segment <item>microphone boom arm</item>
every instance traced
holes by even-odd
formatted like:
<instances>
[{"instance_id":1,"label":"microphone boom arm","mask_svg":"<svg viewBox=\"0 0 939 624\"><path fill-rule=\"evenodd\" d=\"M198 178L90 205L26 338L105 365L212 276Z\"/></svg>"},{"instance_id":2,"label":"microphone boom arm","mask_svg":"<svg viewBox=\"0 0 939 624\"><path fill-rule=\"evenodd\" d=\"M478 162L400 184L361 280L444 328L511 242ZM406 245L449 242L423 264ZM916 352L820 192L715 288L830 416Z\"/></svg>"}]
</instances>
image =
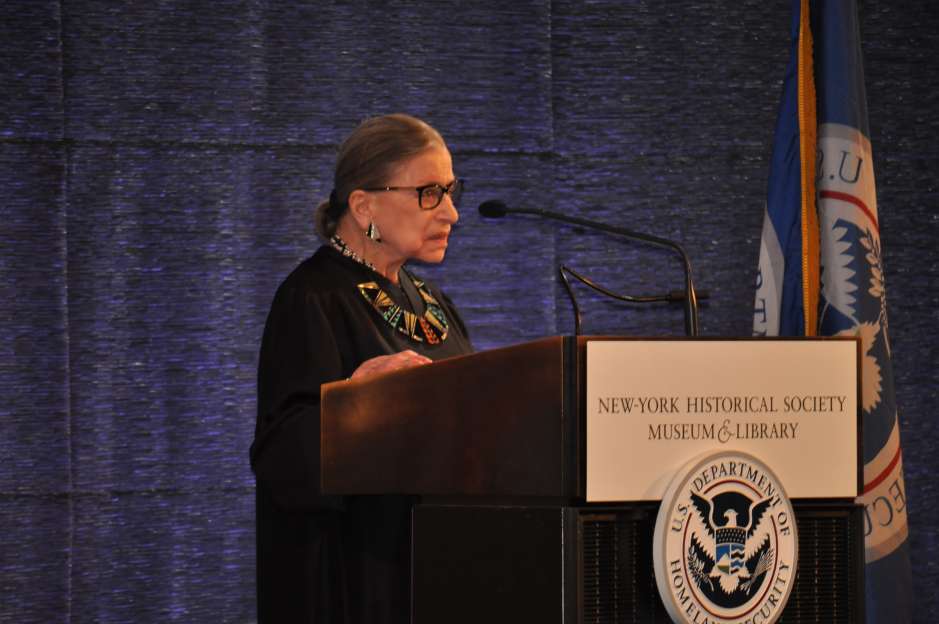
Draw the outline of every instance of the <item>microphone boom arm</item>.
<instances>
[{"instance_id":1,"label":"microphone boom arm","mask_svg":"<svg viewBox=\"0 0 939 624\"><path fill-rule=\"evenodd\" d=\"M686 292L684 310L685 332L687 336L698 337L698 305L696 293L693 284L690 261L684 249L676 243L670 240L595 221L539 209L523 208L517 208L507 209L503 208L503 214L529 214L622 236L672 250L680 257L684 273L685 288ZM488 216L502 216L492 214Z\"/></svg>"}]
</instances>

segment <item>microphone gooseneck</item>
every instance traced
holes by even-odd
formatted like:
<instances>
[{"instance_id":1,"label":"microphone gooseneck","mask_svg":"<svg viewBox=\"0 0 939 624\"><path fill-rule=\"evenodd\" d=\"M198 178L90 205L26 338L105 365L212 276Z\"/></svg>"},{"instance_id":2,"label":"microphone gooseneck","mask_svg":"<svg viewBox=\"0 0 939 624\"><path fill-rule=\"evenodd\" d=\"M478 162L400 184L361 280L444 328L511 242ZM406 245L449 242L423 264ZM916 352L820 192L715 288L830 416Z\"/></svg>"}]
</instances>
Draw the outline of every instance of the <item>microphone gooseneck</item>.
<instances>
[{"instance_id":1,"label":"microphone gooseneck","mask_svg":"<svg viewBox=\"0 0 939 624\"><path fill-rule=\"evenodd\" d=\"M673 241L663 238L634 231L628 229L599 222L541 209L523 208L509 208L502 200L491 199L480 204L479 211L482 216L492 218L500 218L510 214L527 214L580 226L621 236L672 250L677 253L681 260L684 272L685 284L685 331L687 336L698 337L698 306L696 293L693 284L690 260L682 247Z\"/></svg>"}]
</instances>

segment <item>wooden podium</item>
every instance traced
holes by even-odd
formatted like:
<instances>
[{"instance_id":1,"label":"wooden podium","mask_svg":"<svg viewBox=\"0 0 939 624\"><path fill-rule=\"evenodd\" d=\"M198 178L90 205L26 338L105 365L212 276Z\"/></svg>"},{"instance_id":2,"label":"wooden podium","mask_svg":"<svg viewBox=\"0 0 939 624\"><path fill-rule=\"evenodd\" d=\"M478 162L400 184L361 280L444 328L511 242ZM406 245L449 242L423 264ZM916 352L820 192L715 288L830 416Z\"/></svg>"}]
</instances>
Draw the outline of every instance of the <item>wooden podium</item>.
<instances>
[{"instance_id":1,"label":"wooden podium","mask_svg":"<svg viewBox=\"0 0 939 624\"><path fill-rule=\"evenodd\" d=\"M641 623L670 622L655 586L651 542L659 501L606 504L586 504L585 351L589 338L554 337L520 345L464 356L359 382L337 382L323 386L321 426L321 473L323 493L344 495L409 494L422 496L412 515L412 620L415 624L472 622ZM782 622L863 622L863 514L853 500L793 500L799 529L799 573Z\"/></svg>"}]
</instances>

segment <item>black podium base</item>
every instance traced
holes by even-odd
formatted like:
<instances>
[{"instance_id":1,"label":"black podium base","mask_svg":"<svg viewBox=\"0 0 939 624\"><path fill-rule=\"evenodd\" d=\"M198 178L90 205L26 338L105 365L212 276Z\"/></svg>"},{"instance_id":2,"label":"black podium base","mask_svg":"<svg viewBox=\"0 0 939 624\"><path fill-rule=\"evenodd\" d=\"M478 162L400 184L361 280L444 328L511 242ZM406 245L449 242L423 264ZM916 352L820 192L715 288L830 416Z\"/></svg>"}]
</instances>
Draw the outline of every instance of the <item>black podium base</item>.
<instances>
[{"instance_id":1,"label":"black podium base","mask_svg":"<svg viewBox=\"0 0 939 624\"><path fill-rule=\"evenodd\" d=\"M412 624L512 623L565 624L666 624L670 622L656 588L652 560L652 539L658 503L643 503L609 507L420 504L414 508L413 525ZM799 532L799 566L795 585L780 623L826 622L863 623L863 532L861 507L840 501L794 502Z\"/></svg>"}]
</instances>

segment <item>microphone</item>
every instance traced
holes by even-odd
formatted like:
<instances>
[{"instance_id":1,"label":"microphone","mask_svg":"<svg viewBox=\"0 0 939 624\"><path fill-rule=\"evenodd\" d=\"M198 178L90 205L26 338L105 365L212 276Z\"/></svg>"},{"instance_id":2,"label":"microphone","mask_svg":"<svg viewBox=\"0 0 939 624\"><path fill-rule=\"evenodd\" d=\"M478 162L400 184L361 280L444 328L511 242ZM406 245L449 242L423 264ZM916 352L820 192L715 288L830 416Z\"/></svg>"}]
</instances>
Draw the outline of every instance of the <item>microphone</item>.
<instances>
[{"instance_id":1,"label":"microphone","mask_svg":"<svg viewBox=\"0 0 939 624\"><path fill-rule=\"evenodd\" d=\"M500 218L505 216L508 212L508 208L505 203L500 200L495 199L491 199L480 204L478 208L480 214L485 217L492 218Z\"/></svg>"},{"instance_id":2,"label":"microphone","mask_svg":"<svg viewBox=\"0 0 939 624\"><path fill-rule=\"evenodd\" d=\"M502 200L490 199L479 205L479 212L482 216L490 218L500 218L512 214L527 214L601 231L672 250L679 255L683 267L685 280L684 297L684 318L686 335L693 337L698 336L698 308L697 297L693 284L690 260L682 247L673 241L664 238L637 232L623 228L551 211L528 208L509 208Z\"/></svg>"}]
</instances>

